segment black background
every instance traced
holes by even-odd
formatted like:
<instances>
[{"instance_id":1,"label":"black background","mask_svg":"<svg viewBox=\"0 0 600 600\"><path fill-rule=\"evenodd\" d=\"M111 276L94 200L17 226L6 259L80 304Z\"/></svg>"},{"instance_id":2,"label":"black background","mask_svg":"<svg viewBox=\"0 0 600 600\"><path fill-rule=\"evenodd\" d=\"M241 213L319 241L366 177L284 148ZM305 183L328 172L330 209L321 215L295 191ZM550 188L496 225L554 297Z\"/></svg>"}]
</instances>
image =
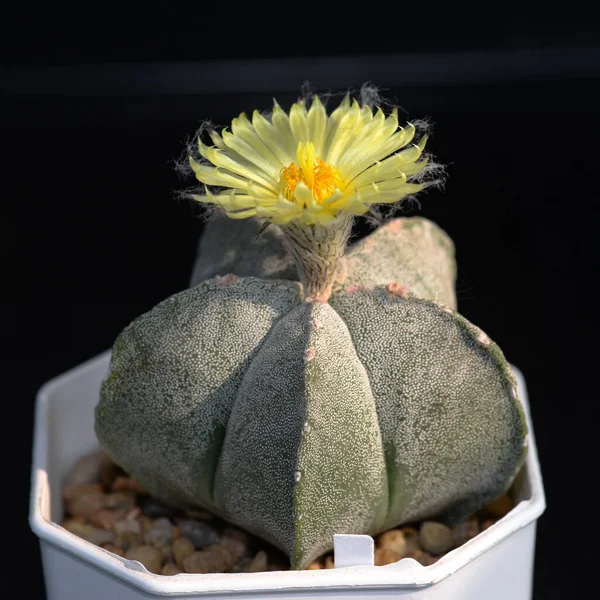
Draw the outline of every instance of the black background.
<instances>
[{"instance_id":1,"label":"black background","mask_svg":"<svg viewBox=\"0 0 600 600\"><path fill-rule=\"evenodd\" d=\"M202 223L196 210L173 196L183 186L171 164L203 118L223 125L243 110L269 107L273 95L285 106L295 100L303 81L310 80L318 90L341 89L369 80L385 88L385 94L403 107L407 118L430 117L436 126L429 147L448 168L447 189L420 197L421 209L411 211L433 219L451 235L457 245L459 311L487 332L526 376L549 508L539 521L534 598L573 598L595 574L589 571L598 525L590 474L597 473L597 391L585 381L595 353L597 152L600 63L600 40L594 18L575 4L503 4L496 9L479 4L428 5L391 9L374 6L349 9L352 25L338 22L340 12L305 5L288 15L273 4L240 10L229 7L130 11L98 12L14 7L0 19L2 159L2 245L1 344L4 391L0 436L5 469L1 507L4 521L0 565L4 590L18 584L22 598L43 598L43 582L36 540L27 524L33 400L42 383L110 347L120 330L139 314L187 284Z\"/></svg>"}]
</instances>

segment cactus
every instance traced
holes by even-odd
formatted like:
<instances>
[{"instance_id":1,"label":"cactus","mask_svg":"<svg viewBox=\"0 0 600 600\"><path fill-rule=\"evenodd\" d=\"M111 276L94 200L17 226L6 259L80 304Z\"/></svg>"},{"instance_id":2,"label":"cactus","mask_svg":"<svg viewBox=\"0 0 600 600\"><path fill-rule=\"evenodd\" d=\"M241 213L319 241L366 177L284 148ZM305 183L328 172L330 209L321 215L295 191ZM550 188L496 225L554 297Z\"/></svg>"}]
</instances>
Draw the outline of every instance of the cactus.
<instances>
[{"instance_id":1,"label":"cactus","mask_svg":"<svg viewBox=\"0 0 600 600\"><path fill-rule=\"evenodd\" d=\"M424 187L423 139L410 147L411 126L398 131L395 112L387 118L347 99L328 117L317 98L308 112L304 104L294 104L288 116L277 104L270 120L255 112L251 123L244 115L232 122L232 133L212 134L214 148L198 145L205 162L192 155L190 163L200 181L234 190L193 195L195 200L218 205L231 220L221 216L208 224L189 289L171 296L129 325L117 339L96 412L96 433L106 452L157 497L183 508L204 508L276 545L290 557L292 567L300 569L332 547L333 533L377 533L394 526L435 516L450 523L459 521L506 491L524 460L526 428L512 373L499 348L479 329L456 312L454 248L443 230L424 218L396 218L346 250L353 215L366 213L375 204L395 201ZM261 233L262 222L273 223Z\"/></svg>"}]
</instances>

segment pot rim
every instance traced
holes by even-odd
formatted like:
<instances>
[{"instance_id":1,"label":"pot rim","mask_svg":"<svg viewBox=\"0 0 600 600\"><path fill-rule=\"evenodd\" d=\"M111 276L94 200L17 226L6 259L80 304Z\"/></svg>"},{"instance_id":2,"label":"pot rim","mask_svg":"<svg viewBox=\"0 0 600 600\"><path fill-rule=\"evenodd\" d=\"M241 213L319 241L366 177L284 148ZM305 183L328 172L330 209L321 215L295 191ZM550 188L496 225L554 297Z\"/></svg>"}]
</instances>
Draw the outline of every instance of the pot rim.
<instances>
[{"instance_id":1,"label":"pot rim","mask_svg":"<svg viewBox=\"0 0 600 600\"><path fill-rule=\"evenodd\" d=\"M517 368L511 365L517 380L519 397L524 407L528 429L528 453L521 472L522 484L529 487L529 498L520 502L503 518L468 542L446 554L431 566L425 567L410 557L384 567L360 566L321 570L215 574L182 574L167 577L150 573L137 561L123 559L72 534L50 519L50 484L48 476L48 452L49 404L56 393L76 377L81 377L105 364L107 369L111 354L109 350L53 379L39 389L36 400L32 476L29 520L31 528L40 540L146 592L160 595L207 594L247 591L318 589L345 589L358 586L362 588L414 588L431 586L445 579L503 541L532 523L544 512L546 505L544 490L523 375Z\"/></svg>"}]
</instances>

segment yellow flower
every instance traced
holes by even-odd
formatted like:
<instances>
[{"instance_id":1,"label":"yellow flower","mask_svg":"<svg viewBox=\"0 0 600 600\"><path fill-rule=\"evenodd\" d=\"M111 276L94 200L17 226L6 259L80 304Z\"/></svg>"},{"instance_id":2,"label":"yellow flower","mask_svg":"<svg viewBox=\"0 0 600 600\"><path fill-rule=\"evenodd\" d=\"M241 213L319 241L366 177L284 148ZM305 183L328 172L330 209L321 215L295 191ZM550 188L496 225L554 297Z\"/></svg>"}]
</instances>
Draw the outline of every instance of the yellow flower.
<instances>
[{"instance_id":1,"label":"yellow flower","mask_svg":"<svg viewBox=\"0 0 600 600\"><path fill-rule=\"evenodd\" d=\"M328 225L341 213L360 215L366 213L372 204L393 203L422 189L423 184L409 182L427 164L427 159L417 162L423 152L427 135L414 145L415 128L411 123L400 129L396 110L386 117L379 107L375 112L347 96L329 116L320 100L315 96L308 111L304 101L293 104L288 115L276 102L270 120L255 110L250 121L244 113L232 121L230 131L224 129L220 135L213 131L211 136L214 146L208 147L198 139L199 153L206 160L201 163L190 156L190 164L198 180L205 185L205 193L191 195L195 200L220 206L229 217L236 219L257 216L281 225L297 220L309 225ZM207 186L217 186L226 190L212 191Z\"/></svg>"}]
</instances>

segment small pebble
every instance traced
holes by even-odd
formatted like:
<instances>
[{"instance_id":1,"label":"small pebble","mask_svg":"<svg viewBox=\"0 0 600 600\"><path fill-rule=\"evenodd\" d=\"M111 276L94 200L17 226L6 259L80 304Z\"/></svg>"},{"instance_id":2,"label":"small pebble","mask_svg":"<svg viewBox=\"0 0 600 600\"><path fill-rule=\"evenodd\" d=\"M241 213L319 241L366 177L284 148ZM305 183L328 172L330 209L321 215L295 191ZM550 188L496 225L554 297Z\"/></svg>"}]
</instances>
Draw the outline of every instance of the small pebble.
<instances>
[{"instance_id":1,"label":"small pebble","mask_svg":"<svg viewBox=\"0 0 600 600\"><path fill-rule=\"evenodd\" d=\"M501 496L487 505L485 507L483 510L494 518L499 519L505 516L513 507L513 503L510 497L506 494Z\"/></svg>"},{"instance_id":2,"label":"small pebble","mask_svg":"<svg viewBox=\"0 0 600 600\"><path fill-rule=\"evenodd\" d=\"M99 478L100 469L104 453L100 451L96 451L81 458L77 461L67 476L65 483L66 485L77 484L82 484L97 483Z\"/></svg>"},{"instance_id":3,"label":"small pebble","mask_svg":"<svg viewBox=\"0 0 600 600\"><path fill-rule=\"evenodd\" d=\"M172 552L175 562L179 568L183 569L183 561L191 554L195 551L195 547L190 540L184 537L175 540L172 545Z\"/></svg>"},{"instance_id":4,"label":"small pebble","mask_svg":"<svg viewBox=\"0 0 600 600\"><path fill-rule=\"evenodd\" d=\"M392 550L385 548L376 548L374 555L374 566L382 566L390 564L395 563L402 559L403 557L402 555Z\"/></svg>"},{"instance_id":5,"label":"small pebble","mask_svg":"<svg viewBox=\"0 0 600 600\"><path fill-rule=\"evenodd\" d=\"M126 519L136 520L137 519L141 516L141 510L136 506L127 512L126 517Z\"/></svg>"},{"instance_id":6,"label":"small pebble","mask_svg":"<svg viewBox=\"0 0 600 600\"><path fill-rule=\"evenodd\" d=\"M216 517L211 513L207 511L203 510L186 510L185 513L188 519L193 520L208 522L213 522Z\"/></svg>"},{"instance_id":7,"label":"small pebble","mask_svg":"<svg viewBox=\"0 0 600 600\"><path fill-rule=\"evenodd\" d=\"M324 568L327 569L331 569L335 568L335 563L333 558L330 554L325 557L324 564Z\"/></svg>"},{"instance_id":8,"label":"small pebble","mask_svg":"<svg viewBox=\"0 0 600 600\"><path fill-rule=\"evenodd\" d=\"M136 481L132 478L127 476L117 476L110 489L115 492L120 491L129 491L137 493L144 493L143 487Z\"/></svg>"},{"instance_id":9,"label":"small pebble","mask_svg":"<svg viewBox=\"0 0 600 600\"><path fill-rule=\"evenodd\" d=\"M83 517L67 517L69 518L65 519L62 525L64 527L66 522L67 523L79 523L83 524L87 522L87 520Z\"/></svg>"},{"instance_id":10,"label":"small pebble","mask_svg":"<svg viewBox=\"0 0 600 600\"><path fill-rule=\"evenodd\" d=\"M71 502L68 502L66 507L69 514L73 516L79 516L87 518L91 517L92 515L105 508L106 504L106 494L99 492L91 492L79 496Z\"/></svg>"},{"instance_id":11,"label":"small pebble","mask_svg":"<svg viewBox=\"0 0 600 600\"><path fill-rule=\"evenodd\" d=\"M419 534L417 529L413 527L402 527L401 530L404 536L406 544L406 548L405 553L407 554L415 550L421 550L420 545Z\"/></svg>"},{"instance_id":12,"label":"small pebble","mask_svg":"<svg viewBox=\"0 0 600 600\"><path fill-rule=\"evenodd\" d=\"M226 548L231 554L237 558L244 556L248 550L248 543L249 539L247 534L240 530L233 528L225 528L223 535L221 538L220 545Z\"/></svg>"},{"instance_id":13,"label":"small pebble","mask_svg":"<svg viewBox=\"0 0 600 600\"><path fill-rule=\"evenodd\" d=\"M81 484L69 484L65 486L62 491L64 501L67 503L71 503L83 496L90 493L103 493L103 487L97 483L85 483Z\"/></svg>"},{"instance_id":14,"label":"small pebble","mask_svg":"<svg viewBox=\"0 0 600 600\"><path fill-rule=\"evenodd\" d=\"M174 538L173 533L173 526L169 519L163 517L158 519L154 522L150 531L146 532L143 537L146 544L154 547L161 551L166 562L173 562L172 550L171 546Z\"/></svg>"},{"instance_id":15,"label":"small pebble","mask_svg":"<svg viewBox=\"0 0 600 600\"><path fill-rule=\"evenodd\" d=\"M185 537L193 543L196 549L201 549L205 547L214 545L219 543L220 537L218 531L210 525L196 521L189 520L179 521L178 525L182 537Z\"/></svg>"},{"instance_id":16,"label":"small pebble","mask_svg":"<svg viewBox=\"0 0 600 600\"><path fill-rule=\"evenodd\" d=\"M72 519L68 519L61 524L65 529L83 539L93 544L100 546L107 543L111 543L115 541L115 537L113 533L105 530L95 528L91 525Z\"/></svg>"},{"instance_id":17,"label":"small pebble","mask_svg":"<svg viewBox=\"0 0 600 600\"><path fill-rule=\"evenodd\" d=\"M106 489L110 489L117 476L126 475L122 468L115 464L104 451L101 451L100 465L99 466L98 480Z\"/></svg>"},{"instance_id":18,"label":"small pebble","mask_svg":"<svg viewBox=\"0 0 600 600\"><path fill-rule=\"evenodd\" d=\"M479 532L479 524L477 519L472 518L458 524L452 528L452 539L454 548L462 545L477 536Z\"/></svg>"},{"instance_id":19,"label":"small pebble","mask_svg":"<svg viewBox=\"0 0 600 600\"><path fill-rule=\"evenodd\" d=\"M246 556L239 559L231 570L232 573L246 573L252 562L252 558Z\"/></svg>"},{"instance_id":20,"label":"small pebble","mask_svg":"<svg viewBox=\"0 0 600 600\"><path fill-rule=\"evenodd\" d=\"M418 562L423 566L429 566L434 563L438 560L436 559L427 552L420 550L416 550L408 554L408 558L412 558Z\"/></svg>"},{"instance_id":21,"label":"small pebble","mask_svg":"<svg viewBox=\"0 0 600 600\"><path fill-rule=\"evenodd\" d=\"M432 521L426 521L421 524L419 535L420 543L423 550L434 555L439 555L448 551L452 546L452 532L450 528L440 523Z\"/></svg>"},{"instance_id":22,"label":"small pebble","mask_svg":"<svg viewBox=\"0 0 600 600\"><path fill-rule=\"evenodd\" d=\"M154 519L164 517L171 517L173 514L173 509L162 503L150 496L146 496L139 501L139 506L143 514Z\"/></svg>"},{"instance_id":23,"label":"small pebble","mask_svg":"<svg viewBox=\"0 0 600 600\"><path fill-rule=\"evenodd\" d=\"M90 523L96 527L110 531L114 530L116 522L124 519L126 513L125 510L119 509L115 509L111 510L107 509L103 509L90 516Z\"/></svg>"},{"instance_id":24,"label":"small pebble","mask_svg":"<svg viewBox=\"0 0 600 600\"><path fill-rule=\"evenodd\" d=\"M234 566L236 561L234 556L225 548L219 545L215 545L209 547L204 550L194 552L183 560L183 568L186 573L224 573L230 571Z\"/></svg>"},{"instance_id":25,"label":"small pebble","mask_svg":"<svg viewBox=\"0 0 600 600\"><path fill-rule=\"evenodd\" d=\"M176 575L182 573L182 571L178 568L176 564L169 562L162 567L160 575L171 576Z\"/></svg>"},{"instance_id":26,"label":"small pebble","mask_svg":"<svg viewBox=\"0 0 600 600\"><path fill-rule=\"evenodd\" d=\"M129 560L135 560L141 563L149 571L156 574L160 574L163 561L162 553L154 547L145 545L131 548L126 553L125 558Z\"/></svg>"},{"instance_id":27,"label":"small pebble","mask_svg":"<svg viewBox=\"0 0 600 600\"><path fill-rule=\"evenodd\" d=\"M261 550L254 557L246 570L251 573L256 572L263 572L267 570L268 563L268 559L267 555L265 551Z\"/></svg>"},{"instance_id":28,"label":"small pebble","mask_svg":"<svg viewBox=\"0 0 600 600\"><path fill-rule=\"evenodd\" d=\"M482 521L481 526L481 531L485 531L486 530L497 522L493 519L486 519Z\"/></svg>"},{"instance_id":29,"label":"small pebble","mask_svg":"<svg viewBox=\"0 0 600 600\"><path fill-rule=\"evenodd\" d=\"M107 508L114 509L121 509L125 511L129 511L135 507L135 494L131 492L114 492L107 495L106 500L106 504Z\"/></svg>"},{"instance_id":30,"label":"small pebble","mask_svg":"<svg viewBox=\"0 0 600 600\"><path fill-rule=\"evenodd\" d=\"M154 523L153 520L145 515L139 515L136 519L140 524L142 533L144 534L148 532L152 529Z\"/></svg>"},{"instance_id":31,"label":"small pebble","mask_svg":"<svg viewBox=\"0 0 600 600\"><path fill-rule=\"evenodd\" d=\"M392 529L381 534L377 537L376 544L378 548L391 550L402 556L405 556L407 552L407 542L403 532L397 529Z\"/></svg>"},{"instance_id":32,"label":"small pebble","mask_svg":"<svg viewBox=\"0 0 600 600\"><path fill-rule=\"evenodd\" d=\"M140 546L141 541L141 536L142 532L140 523L134 519L124 519L115 523L116 544L127 550L132 547Z\"/></svg>"},{"instance_id":33,"label":"small pebble","mask_svg":"<svg viewBox=\"0 0 600 600\"><path fill-rule=\"evenodd\" d=\"M145 533L144 537L147 544L157 546L164 546L165 544L170 545L173 540L173 526L168 518L163 517L154 521L150 530Z\"/></svg>"},{"instance_id":34,"label":"small pebble","mask_svg":"<svg viewBox=\"0 0 600 600\"><path fill-rule=\"evenodd\" d=\"M220 541L220 545L227 549L236 559L243 557L247 551L247 545L240 540L223 536Z\"/></svg>"},{"instance_id":35,"label":"small pebble","mask_svg":"<svg viewBox=\"0 0 600 600\"><path fill-rule=\"evenodd\" d=\"M318 561L312 561L306 568L306 570L319 570L323 569L323 565Z\"/></svg>"},{"instance_id":36,"label":"small pebble","mask_svg":"<svg viewBox=\"0 0 600 600\"><path fill-rule=\"evenodd\" d=\"M125 551L121 548L112 543L108 543L102 545L103 548L119 556L124 558L125 556Z\"/></svg>"}]
</instances>

